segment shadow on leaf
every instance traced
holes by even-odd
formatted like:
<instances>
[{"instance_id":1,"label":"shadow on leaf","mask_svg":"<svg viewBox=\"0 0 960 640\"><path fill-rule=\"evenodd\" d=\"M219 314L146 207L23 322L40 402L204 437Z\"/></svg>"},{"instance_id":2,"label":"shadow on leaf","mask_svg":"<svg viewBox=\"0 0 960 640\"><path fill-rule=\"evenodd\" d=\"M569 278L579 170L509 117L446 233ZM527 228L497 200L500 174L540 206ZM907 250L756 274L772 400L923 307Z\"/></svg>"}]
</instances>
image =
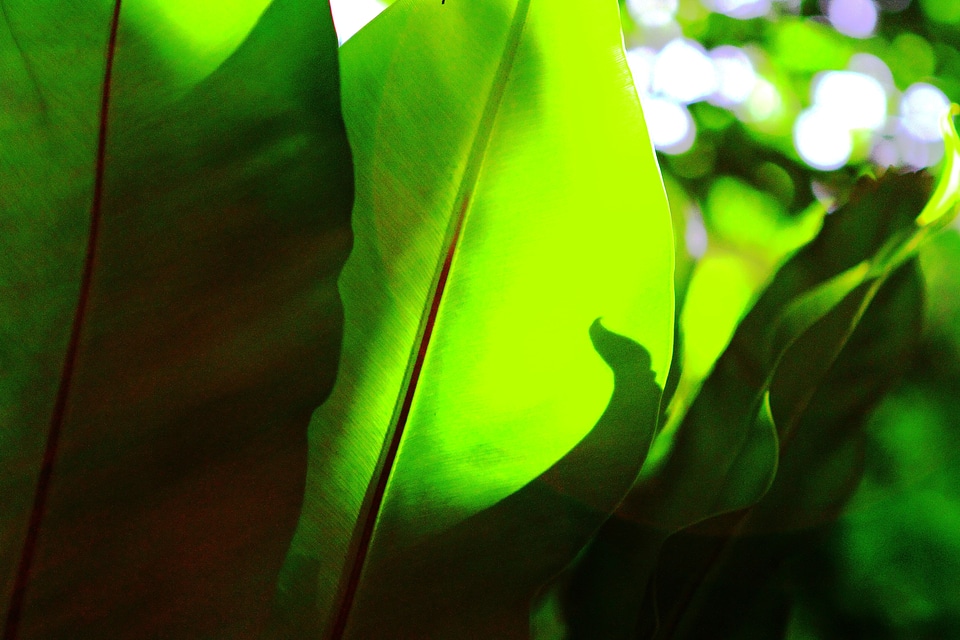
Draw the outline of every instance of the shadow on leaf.
<instances>
[{"instance_id":1,"label":"shadow on leaf","mask_svg":"<svg viewBox=\"0 0 960 640\"><path fill-rule=\"evenodd\" d=\"M607 407L593 429L559 461L516 492L440 534L425 538L408 548L382 548L377 575L379 579L362 578L345 636L361 638L528 638L530 605L540 586L564 569L620 503L637 475L654 434L661 393L653 374L649 352L636 342L607 330L597 319L589 329L593 346L614 372L614 389ZM288 626L289 634L301 637L310 623L312 604L304 601L295 632ZM305 575L312 575L309 559L300 566Z\"/></svg>"}]
</instances>

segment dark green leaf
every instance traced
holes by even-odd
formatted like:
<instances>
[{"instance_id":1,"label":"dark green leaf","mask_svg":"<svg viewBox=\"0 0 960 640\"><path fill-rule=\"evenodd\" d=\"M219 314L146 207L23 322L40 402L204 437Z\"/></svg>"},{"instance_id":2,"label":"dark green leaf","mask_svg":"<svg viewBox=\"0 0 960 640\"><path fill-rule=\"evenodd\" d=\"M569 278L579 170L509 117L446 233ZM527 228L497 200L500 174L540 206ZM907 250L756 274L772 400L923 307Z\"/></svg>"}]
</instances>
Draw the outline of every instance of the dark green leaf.
<instances>
[{"instance_id":1,"label":"dark green leaf","mask_svg":"<svg viewBox=\"0 0 960 640\"><path fill-rule=\"evenodd\" d=\"M879 183L865 180L850 206L828 218L820 235L785 265L740 326L686 415L669 417L636 484L615 517L603 529L590 550L573 573L570 592L596 595L577 604L571 626L575 637L589 637L598 628L611 630L608 637L634 637L639 631L637 616L645 590L635 585L649 583L654 559L637 560L636 555L654 553L660 543L679 530L720 515L751 507L761 499L772 484L779 463L778 440L791 441L801 415L878 292L897 269L912 258L921 245L956 214L959 139L951 124L945 129L949 161L934 196L925 207L926 182L918 174L903 176L888 174ZM841 461L829 460L808 478L813 481L835 472L830 463L847 464L853 446L854 464L820 507L835 508L850 494L850 474L856 474L856 446L845 444L837 454ZM687 596L667 605L672 612L663 633L670 635L687 607ZM743 515L719 519L714 526L727 535L735 534L745 525ZM690 581L695 588L718 559L710 553ZM772 420L757 420L758 410L768 392L772 398ZM594 561L617 568L606 573L589 568ZM605 612L614 612L615 619L603 619ZM918 298L906 294L907 306ZM797 481L795 473L783 486ZM625 559L611 563L610 556ZM605 601L617 598L615 607ZM578 585L579 580L599 581Z\"/></svg>"},{"instance_id":2,"label":"dark green leaf","mask_svg":"<svg viewBox=\"0 0 960 640\"><path fill-rule=\"evenodd\" d=\"M772 585L782 583L780 569L805 543L807 530L834 520L859 483L863 468L865 427L873 408L909 365L917 345L923 311L922 283L912 262L893 275L879 291L832 366L818 383L817 351L825 343L841 341L850 324L847 300L788 349L777 371L772 391L814 387L804 405L794 407L792 415L782 415L779 424L793 424L791 433L782 433L780 463L775 481L768 492L748 513L711 520L674 537L661 554L657 589L660 600L673 603L674 612L661 614L678 622L675 638L700 638L708 629L730 637L755 627L759 636L777 637L785 621L790 596ZM692 604L677 606L684 591L693 592ZM780 613L761 620L768 612ZM767 606L756 605L764 597Z\"/></svg>"},{"instance_id":3,"label":"dark green leaf","mask_svg":"<svg viewBox=\"0 0 960 640\"><path fill-rule=\"evenodd\" d=\"M327 4L311 0L223 2L40 2L7 0L0 15L0 177L0 470L0 590L6 621L4 638L253 637L263 624L302 500L308 417L331 389L341 340L342 312L335 281L351 245L352 167L339 105L336 41Z\"/></svg>"}]
</instances>

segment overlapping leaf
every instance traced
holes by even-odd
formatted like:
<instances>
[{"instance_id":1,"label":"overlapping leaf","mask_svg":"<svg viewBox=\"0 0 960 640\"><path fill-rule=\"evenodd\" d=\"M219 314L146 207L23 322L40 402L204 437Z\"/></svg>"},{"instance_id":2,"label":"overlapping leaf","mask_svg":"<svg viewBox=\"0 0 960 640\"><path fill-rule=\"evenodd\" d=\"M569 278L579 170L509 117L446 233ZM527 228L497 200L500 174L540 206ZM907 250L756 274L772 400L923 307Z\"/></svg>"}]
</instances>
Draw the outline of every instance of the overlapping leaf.
<instances>
[{"instance_id":1,"label":"overlapping leaf","mask_svg":"<svg viewBox=\"0 0 960 640\"><path fill-rule=\"evenodd\" d=\"M331 389L341 340L342 312L335 281L351 244L352 165L339 106L336 42L327 4L310 0L170 1L6 2L0 14L0 413L0 583L6 640L37 638L253 637L265 621L280 567L295 525L304 484L308 416Z\"/></svg>"},{"instance_id":2,"label":"overlapping leaf","mask_svg":"<svg viewBox=\"0 0 960 640\"><path fill-rule=\"evenodd\" d=\"M792 549L803 544L805 533L811 528L834 520L857 486L864 466L864 428L874 406L899 378L916 347L923 310L922 282L914 264L903 266L879 291L833 364L820 381L812 379L818 372L816 353L821 344L840 340L848 327L843 304L806 334L785 355L774 382L774 394L779 390L814 389L807 400L777 423L793 427L781 430L781 453L777 476L768 493L745 514L709 520L669 541L659 559L657 594L661 602L670 603L662 618L679 626L667 637L700 638L707 628L729 634L745 625L760 628L766 625L765 634L774 638L786 623L789 606L785 595L766 588ZM902 202L918 202L917 194L901 187ZM765 599L767 606L757 606L757 599Z\"/></svg>"},{"instance_id":3,"label":"overlapping leaf","mask_svg":"<svg viewBox=\"0 0 960 640\"><path fill-rule=\"evenodd\" d=\"M560 3L536 0L443 3L407 0L392 5L342 48L345 117L357 164L356 244L341 281L346 317L344 351L334 393L313 419L307 500L279 590L275 634L291 637L490 638L527 637L529 600L540 584L566 564L620 501L637 474L653 433L672 343L672 236L663 188L624 58L616 2L589 0L574 12Z\"/></svg>"},{"instance_id":4,"label":"overlapping leaf","mask_svg":"<svg viewBox=\"0 0 960 640\"><path fill-rule=\"evenodd\" d=\"M865 182L847 210L829 217L819 237L785 265L736 332L731 343L685 416L661 433L638 483L618 512L618 517L608 523L573 575L569 601L572 630L577 637L634 637L639 633L638 612L655 564L658 546L676 531L722 514L750 507L762 498L774 480L784 445L793 441L801 419L852 334L884 285L916 252L917 248L955 215L960 142L952 125L943 121L948 160L936 192L924 208L922 177L889 174L877 183ZM754 523L756 527L790 526L838 507L849 494L856 471L857 443L839 436L831 441L840 447L816 469L802 469L808 483L835 477L835 464L853 463L836 485L795 516L793 524ZM801 469L792 468L770 503L772 512L782 514ZM918 303L916 277L900 283L892 299ZM742 516L718 520L717 528L735 534L745 525ZM815 431L798 441L807 447L829 446L815 435L827 427L818 423ZM772 414L763 412L763 397L772 396ZM852 396L867 404L875 400L870 393ZM897 320L909 323L909 314Z\"/></svg>"}]
</instances>

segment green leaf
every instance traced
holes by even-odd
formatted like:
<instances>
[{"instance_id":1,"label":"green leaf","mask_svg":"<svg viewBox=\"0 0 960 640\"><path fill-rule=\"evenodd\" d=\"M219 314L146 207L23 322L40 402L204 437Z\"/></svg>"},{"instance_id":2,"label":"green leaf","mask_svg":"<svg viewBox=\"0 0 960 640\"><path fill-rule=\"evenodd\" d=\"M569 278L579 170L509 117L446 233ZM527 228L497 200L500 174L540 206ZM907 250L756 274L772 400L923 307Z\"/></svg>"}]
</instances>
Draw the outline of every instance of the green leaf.
<instances>
[{"instance_id":1,"label":"green leaf","mask_svg":"<svg viewBox=\"0 0 960 640\"><path fill-rule=\"evenodd\" d=\"M341 280L346 319L343 357L334 393L313 419L307 500L280 586L276 634L294 637L526 637L530 602L538 586L565 565L620 501L639 469L651 438L673 345L672 236L665 196L636 95L625 63L616 2L589 0L576 11L547 0L441 2L398 1L343 46L344 112L357 166L356 243Z\"/></svg>"},{"instance_id":2,"label":"green leaf","mask_svg":"<svg viewBox=\"0 0 960 640\"><path fill-rule=\"evenodd\" d=\"M275 583L302 502L309 414L331 390L342 336L342 309L335 282L351 243L352 167L339 105L336 39L326 3L304 0L222 2L146 1L35 2L6 0L0 14L0 176L0 446L0 589L6 638L251 637L266 620Z\"/></svg>"},{"instance_id":3,"label":"green leaf","mask_svg":"<svg viewBox=\"0 0 960 640\"><path fill-rule=\"evenodd\" d=\"M771 392L774 418L781 437L789 437L804 408L882 286L935 233L954 218L960 189L960 141L949 117L943 120L948 159L940 183L925 207L925 184L920 174L901 176L889 173L877 183L866 177L844 214L829 217L820 235L786 264L741 325L686 416L672 416L655 445L640 481L620 512L636 521L656 523L666 529L688 526L706 518L749 506L763 495L764 478L772 477L776 461L732 477L717 457L734 460L768 440L765 429L752 429L756 407L764 393ZM682 507L641 499L646 486L659 493L672 486L667 476L681 481L672 496L691 495L697 482L711 489L699 492L699 507L688 503ZM799 368L792 376L801 384L775 384L786 377L782 371ZM729 411L732 404L743 418L717 419L718 412ZM739 429L719 429L712 426L723 423L741 425ZM686 525L676 515L677 508L686 510ZM722 485L722 500L710 497ZM792 348L796 358L785 358ZM664 515L648 513L651 508Z\"/></svg>"},{"instance_id":4,"label":"green leaf","mask_svg":"<svg viewBox=\"0 0 960 640\"><path fill-rule=\"evenodd\" d=\"M937 190L924 207L926 184L921 174L885 176L878 182L865 178L850 205L827 219L819 236L792 258L780 271L736 331L731 342L685 415L671 415L654 443L638 482L567 579L570 594L586 594L570 607L573 638L599 633L626 638L638 632L637 613L656 565L657 550L666 539L678 531L717 516L745 509L760 501L774 482L783 446L778 440L792 441L799 420L863 316L888 279L956 215L960 166L960 141L949 117L942 120L948 157ZM744 525L742 514L719 520L711 531L728 535L738 533ZM831 487L826 507L834 508L849 495L850 486ZM665 627L669 635L686 607L684 596ZM759 412L769 392L773 415ZM828 463L811 478L830 474ZM704 574L699 566L693 581L695 586ZM794 384L777 384L778 378L792 380ZM718 557L714 553L707 560L708 568Z\"/></svg>"},{"instance_id":5,"label":"green leaf","mask_svg":"<svg viewBox=\"0 0 960 640\"><path fill-rule=\"evenodd\" d=\"M878 280L863 282L870 269L857 267L872 257L882 256L890 241L916 229L916 214L928 200L929 185L924 174L887 175L879 180L862 180L852 201L828 218L821 235L784 267L740 330L746 332L734 346L741 361L748 361L752 345L788 340L789 345L778 359L770 391L780 442L779 467L769 491L746 512L709 520L674 537L661 553L656 588L659 600L668 603L660 614L669 637L697 638L708 632L728 636L768 625L760 635L778 637L788 609L785 597L772 586L783 579L777 572L792 550L802 546L808 529L835 519L857 486L863 470L864 429L873 408L908 366L916 349L923 315L922 281L913 261ZM787 307L797 320L785 330L803 332L797 337L784 339L784 324L756 321L776 314L774 301L787 299L803 288L809 291ZM765 608L755 606L762 593L771 600ZM758 611L763 609L777 613L765 619ZM804 307L809 316L796 313Z\"/></svg>"},{"instance_id":6,"label":"green leaf","mask_svg":"<svg viewBox=\"0 0 960 640\"><path fill-rule=\"evenodd\" d=\"M737 537L746 533L792 530L831 516L847 500L859 477L862 418L856 421L857 410L867 410L877 399L865 388L862 395L850 387L845 363L836 363L869 309L880 299L880 306L865 333L877 344L887 348L892 337L899 336L893 350L903 346L903 335L915 334L921 308L917 275L913 270L894 284L894 295L878 296L892 273L870 265L892 254L917 231L914 222L927 199L928 185L922 174L888 174L879 181L863 178L851 202L826 219L821 234L783 267L739 328L680 428L664 469L678 476L684 472L702 480L720 456L712 443L725 442L702 416L723 411L724 393L714 395L715 389L761 382L770 394L779 452L772 462L777 474L768 491L748 491L766 473L760 465L738 482L716 480L729 500L745 496L737 508L750 510L720 518L715 517L735 509L715 509L702 497L693 502L701 523L672 542L659 559L656 591L663 606L661 636L694 637L717 624L712 608L703 613L698 608L716 600L714 591L705 594L702 585L728 554L733 553ZM858 383L875 388L889 386L897 373L896 362L889 367L872 363L860 365ZM739 580L722 572L740 572L742 567L724 564L710 583L723 592L732 590ZM773 560L760 559L757 581L775 566ZM859 339L855 348L869 353L870 343ZM693 443L708 447L713 457L703 455ZM894 322L884 322L884 314L892 314ZM737 607L725 606L733 618ZM731 457L740 449L726 449Z\"/></svg>"},{"instance_id":7,"label":"green leaf","mask_svg":"<svg viewBox=\"0 0 960 640\"><path fill-rule=\"evenodd\" d=\"M797 216L788 219L769 198L730 178L720 178L710 194L713 211L710 217L711 243L694 268L683 300L679 323L683 347L681 360L672 366L681 370L676 394L666 412L676 417L684 416L703 382L728 344L740 322L784 261L800 247L809 242L819 232L825 212L821 204L816 203Z\"/></svg>"},{"instance_id":8,"label":"green leaf","mask_svg":"<svg viewBox=\"0 0 960 640\"><path fill-rule=\"evenodd\" d=\"M859 299L846 300L796 342L782 358L773 383L772 398L806 395L804 402L773 409L781 429L780 460L776 477L768 492L748 512L710 520L673 537L658 560L657 597L674 611L660 612L665 620L678 623L675 638L698 638L710 633L732 638L746 629L768 625L762 637L779 637L784 618L778 614L765 619L758 610L787 611L786 605L756 606L758 598L785 599L776 587L786 580L779 572L786 558L798 558L810 529L834 521L857 487L863 471L865 427L874 407L909 365L916 350L923 312L922 283L915 265L910 262L887 280L850 334L850 316ZM844 346L825 374L820 370L825 359L820 352L839 343ZM923 202L907 189L900 190L903 201ZM860 232L869 234L870 224L859 225ZM682 593L694 593L692 600Z\"/></svg>"}]
</instances>

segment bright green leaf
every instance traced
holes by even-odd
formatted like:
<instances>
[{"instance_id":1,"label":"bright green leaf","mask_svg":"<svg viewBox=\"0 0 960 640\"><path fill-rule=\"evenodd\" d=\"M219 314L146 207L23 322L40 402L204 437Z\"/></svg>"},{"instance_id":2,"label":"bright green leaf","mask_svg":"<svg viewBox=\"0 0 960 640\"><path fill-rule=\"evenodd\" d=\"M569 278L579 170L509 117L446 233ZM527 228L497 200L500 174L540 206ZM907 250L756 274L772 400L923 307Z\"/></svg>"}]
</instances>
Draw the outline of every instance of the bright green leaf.
<instances>
[{"instance_id":1,"label":"bright green leaf","mask_svg":"<svg viewBox=\"0 0 960 640\"><path fill-rule=\"evenodd\" d=\"M313 417L307 501L280 588L277 632L296 637L522 637L527 633L529 604L538 586L569 562L621 499L640 467L655 426L659 397L669 366L673 334L672 239L666 200L636 94L624 61L616 2L589 0L576 10L548 0L464 2L405 1L395 3L343 46L344 110L357 165L356 244L341 281L347 321L341 367L333 396Z\"/></svg>"}]
</instances>

